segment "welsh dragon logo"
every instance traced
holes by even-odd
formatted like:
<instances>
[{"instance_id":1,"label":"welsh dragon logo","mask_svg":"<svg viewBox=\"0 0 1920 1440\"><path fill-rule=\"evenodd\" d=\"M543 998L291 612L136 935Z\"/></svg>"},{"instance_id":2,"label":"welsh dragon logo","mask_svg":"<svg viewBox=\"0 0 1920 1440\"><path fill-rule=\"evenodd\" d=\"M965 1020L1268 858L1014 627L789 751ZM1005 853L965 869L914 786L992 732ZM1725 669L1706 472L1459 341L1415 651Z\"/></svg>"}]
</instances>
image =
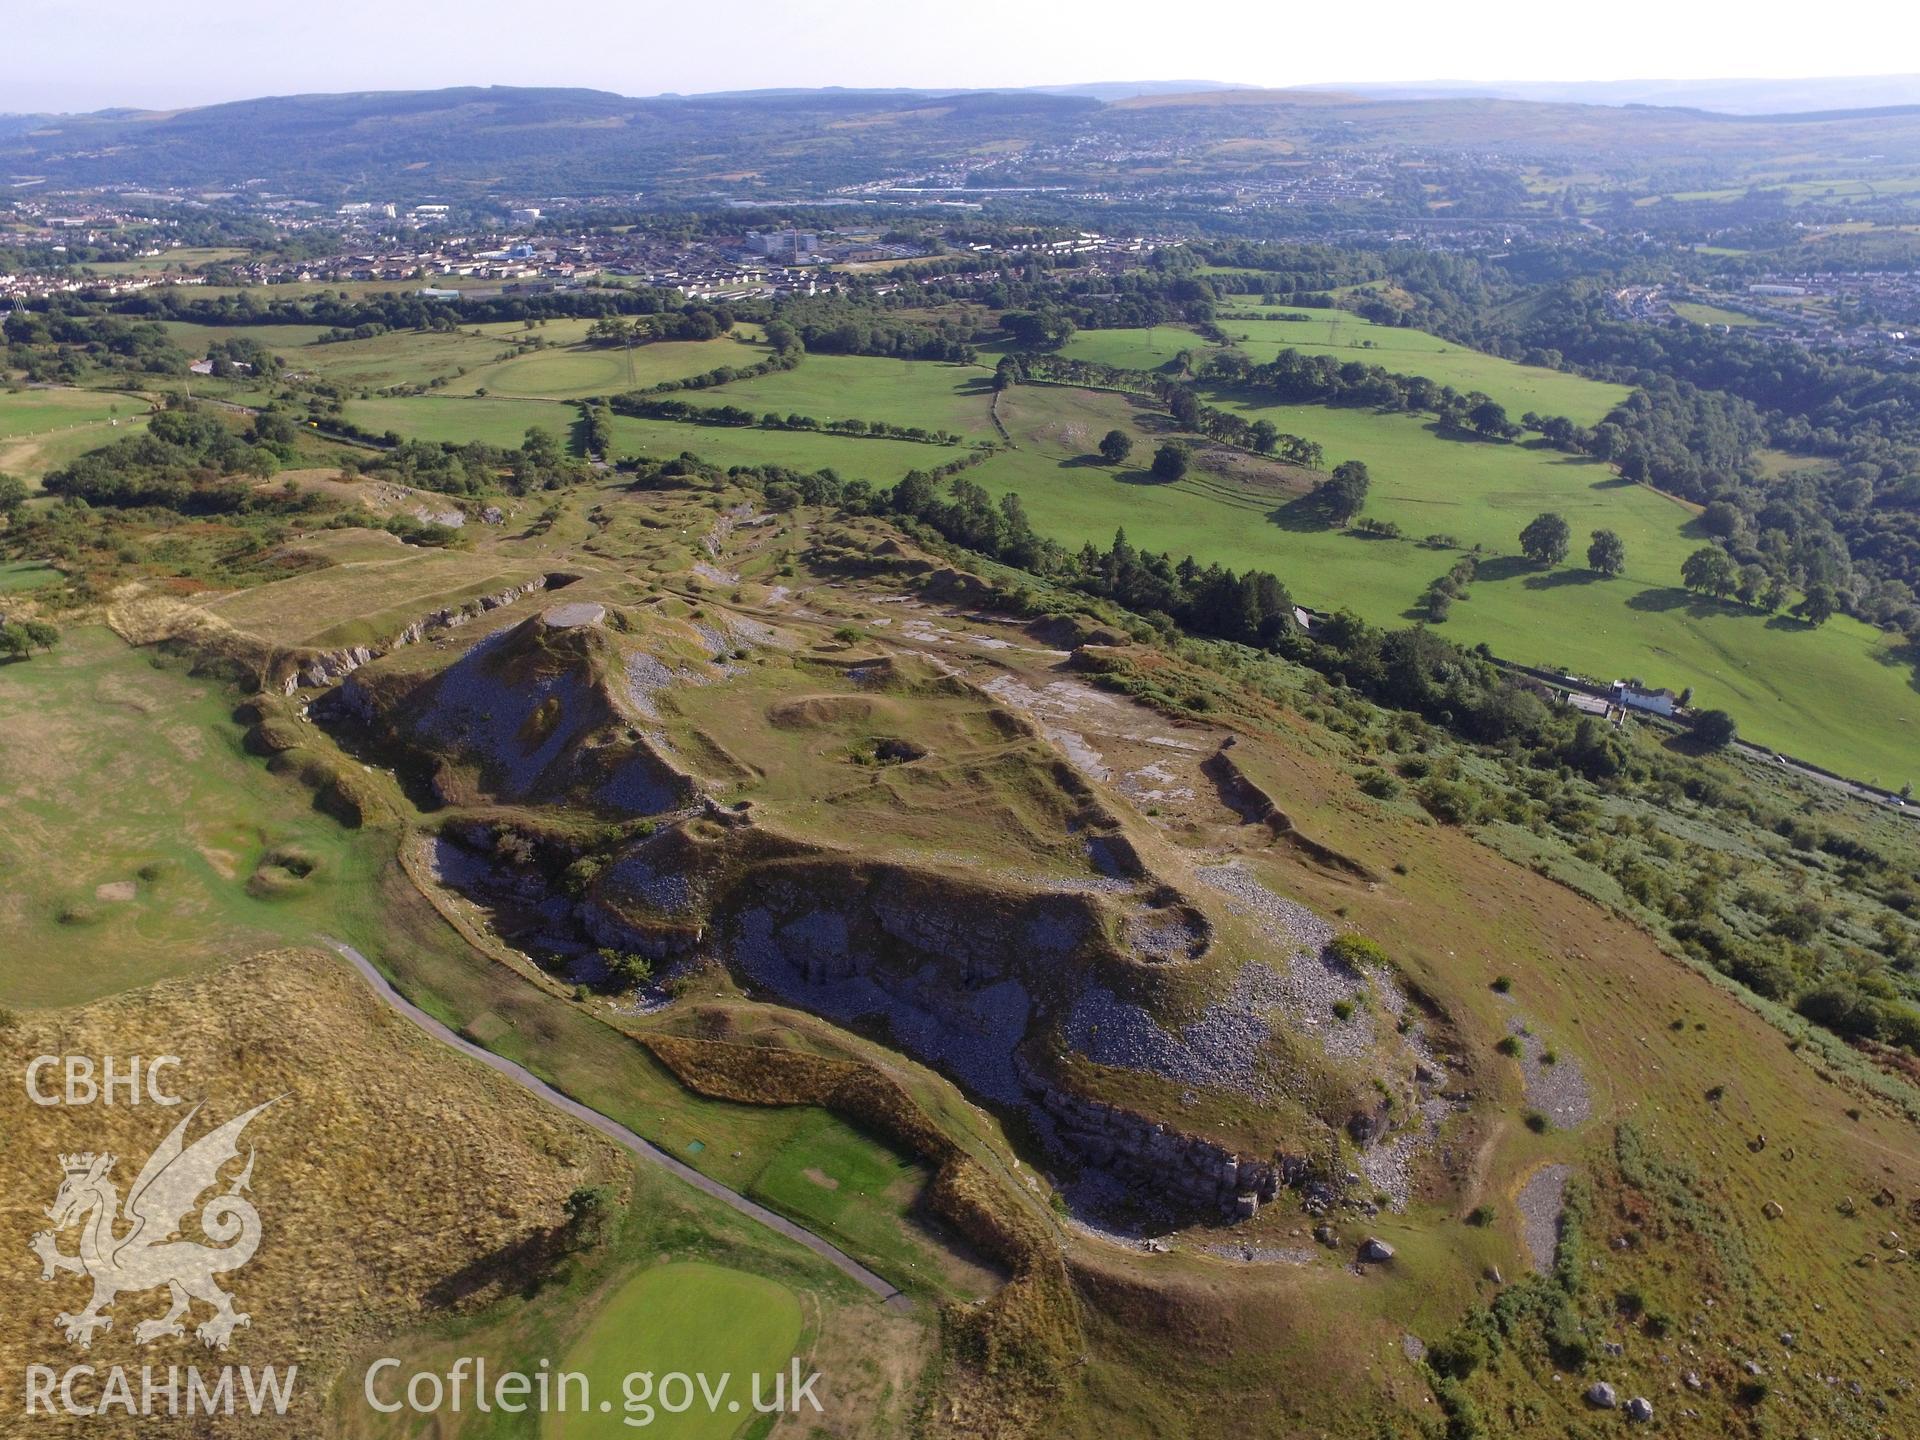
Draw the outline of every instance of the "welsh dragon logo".
<instances>
[{"instance_id":1,"label":"welsh dragon logo","mask_svg":"<svg viewBox=\"0 0 1920 1440\"><path fill-rule=\"evenodd\" d=\"M208 1348L227 1349L233 1331L251 1322L215 1282L215 1276L244 1267L258 1248L262 1226L255 1206L241 1195L250 1188L254 1158L250 1147L245 1168L199 1210L200 1228L213 1245L178 1238L180 1226L201 1195L219 1182L221 1168L238 1157L237 1141L244 1128L274 1101L267 1101L186 1145L185 1134L199 1107L189 1112L145 1162L123 1205L110 1175L116 1156L90 1153L60 1156L65 1177L47 1214L55 1228L35 1234L29 1248L41 1260L43 1283L62 1271L87 1275L95 1285L91 1299L79 1314L60 1313L55 1324L74 1346L90 1348L95 1331L111 1329L113 1318L102 1313L122 1293L167 1287L171 1303L164 1317L142 1321L133 1332L139 1345L183 1335L193 1300L213 1306L214 1312L194 1333ZM61 1254L54 1235L77 1225L81 1227L77 1255Z\"/></svg>"}]
</instances>

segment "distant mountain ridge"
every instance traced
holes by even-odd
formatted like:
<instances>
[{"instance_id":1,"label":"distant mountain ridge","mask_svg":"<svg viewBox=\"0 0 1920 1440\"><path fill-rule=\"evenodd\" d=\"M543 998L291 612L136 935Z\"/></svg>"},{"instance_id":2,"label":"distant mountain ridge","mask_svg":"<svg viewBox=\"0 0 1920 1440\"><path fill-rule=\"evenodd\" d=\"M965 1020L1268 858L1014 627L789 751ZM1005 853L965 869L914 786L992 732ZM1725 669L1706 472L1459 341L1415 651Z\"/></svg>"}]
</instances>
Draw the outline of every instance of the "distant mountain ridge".
<instances>
[{"instance_id":1,"label":"distant mountain ridge","mask_svg":"<svg viewBox=\"0 0 1920 1440\"><path fill-rule=\"evenodd\" d=\"M1053 90L785 90L634 98L586 88L465 87L262 97L179 111L0 117L0 183L46 189L164 187L215 192L245 187L313 200L446 198L464 195L631 196L685 200L822 198L892 176L950 187L1109 188L1148 172L1165 177L1164 157L1179 155L1181 183L1236 183L1275 159L1414 146L1442 153L1488 147L1547 163L1743 164L1758 154L1842 165L1863 151L1920 161L1920 108L1834 114L1746 115L1657 106L1463 95L1418 96L1364 88L1259 90L1207 82L1114 82Z\"/></svg>"},{"instance_id":2,"label":"distant mountain ridge","mask_svg":"<svg viewBox=\"0 0 1920 1440\"><path fill-rule=\"evenodd\" d=\"M1477 82L1444 80L1404 83L1360 82L1303 87L1387 99L1488 98L1617 106L1657 105L1750 116L1824 112L1841 113L1920 104L1920 73L1831 78L1626 80L1597 82Z\"/></svg>"}]
</instances>

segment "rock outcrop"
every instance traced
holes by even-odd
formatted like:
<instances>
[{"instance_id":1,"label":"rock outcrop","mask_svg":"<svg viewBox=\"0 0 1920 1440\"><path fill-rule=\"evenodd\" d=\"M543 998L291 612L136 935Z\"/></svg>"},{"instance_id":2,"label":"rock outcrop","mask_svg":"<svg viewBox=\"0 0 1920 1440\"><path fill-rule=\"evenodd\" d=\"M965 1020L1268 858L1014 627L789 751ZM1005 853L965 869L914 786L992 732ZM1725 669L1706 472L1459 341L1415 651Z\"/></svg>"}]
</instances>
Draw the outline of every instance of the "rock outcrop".
<instances>
[{"instance_id":1,"label":"rock outcrop","mask_svg":"<svg viewBox=\"0 0 1920 1440\"><path fill-rule=\"evenodd\" d=\"M378 646L359 645L289 657L292 668L279 682L284 693L291 696L300 688L321 688L334 683L394 649L419 642L428 636L465 624L477 616L509 604L548 585L550 577L542 575L458 606L440 608L411 622L392 639Z\"/></svg>"}]
</instances>

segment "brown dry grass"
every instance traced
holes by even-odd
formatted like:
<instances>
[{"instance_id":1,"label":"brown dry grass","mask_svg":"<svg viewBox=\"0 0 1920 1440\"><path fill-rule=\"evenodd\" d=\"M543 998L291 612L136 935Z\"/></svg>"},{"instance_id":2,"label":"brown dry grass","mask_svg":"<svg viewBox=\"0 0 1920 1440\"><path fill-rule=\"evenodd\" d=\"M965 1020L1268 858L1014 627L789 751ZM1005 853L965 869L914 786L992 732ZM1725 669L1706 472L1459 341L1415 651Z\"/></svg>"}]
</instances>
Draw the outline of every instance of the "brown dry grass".
<instances>
[{"instance_id":1,"label":"brown dry grass","mask_svg":"<svg viewBox=\"0 0 1920 1440\"><path fill-rule=\"evenodd\" d=\"M31 1013L0 1034L0 1059L12 1077L37 1053L181 1057L172 1086L189 1104L205 1101L191 1137L272 1096L284 1096L249 1127L242 1144L259 1147L252 1181L265 1232L256 1258L225 1281L253 1322L220 1357L191 1336L138 1348L133 1326L166 1308L160 1291L123 1295L112 1310L117 1323L83 1356L52 1328L56 1312L79 1309L88 1293L82 1278L65 1274L43 1287L27 1248L60 1181L60 1151L112 1150L122 1191L185 1110L142 1106L37 1109L17 1083L6 1086L0 1138L0 1277L0 1370L18 1376L25 1365L198 1365L301 1366L294 1414L277 1425L234 1418L193 1430L187 1419L140 1421L139 1435L312 1433L330 1378L349 1348L415 1324L429 1313L421 1297L463 1268L558 1225L566 1196L578 1185L619 1183L630 1173L612 1146L483 1068L452 1056L375 1000L340 960L317 952L288 950L263 954L212 974L165 983L70 1010ZM41 1426L47 1435L136 1433L131 1427L60 1417ZM482 1288L464 1303L481 1305L498 1294Z\"/></svg>"}]
</instances>

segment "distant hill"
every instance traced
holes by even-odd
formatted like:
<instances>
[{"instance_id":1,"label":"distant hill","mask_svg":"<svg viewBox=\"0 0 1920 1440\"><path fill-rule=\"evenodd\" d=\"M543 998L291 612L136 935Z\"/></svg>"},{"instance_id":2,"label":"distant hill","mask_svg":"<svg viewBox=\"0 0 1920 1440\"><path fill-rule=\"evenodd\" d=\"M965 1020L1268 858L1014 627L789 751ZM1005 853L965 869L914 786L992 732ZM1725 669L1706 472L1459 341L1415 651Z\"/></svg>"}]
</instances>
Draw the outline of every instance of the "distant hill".
<instances>
[{"instance_id":1,"label":"distant hill","mask_svg":"<svg viewBox=\"0 0 1920 1440\"><path fill-rule=\"evenodd\" d=\"M42 177L52 186L147 185L220 188L252 183L317 198L376 189L405 195L479 190L587 194L659 189L698 193L724 183L731 192L823 186L872 177L877 165L913 167L964 154L974 146L1013 138L1040 141L1066 135L1098 100L1036 92L807 91L636 99L588 89L464 87L420 92L366 92L269 97L172 112L104 112L92 115L23 117L0 123L0 175Z\"/></svg>"},{"instance_id":2,"label":"distant hill","mask_svg":"<svg viewBox=\"0 0 1920 1440\"><path fill-rule=\"evenodd\" d=\"M1404 84L1356 83L1309 87L1384 99L1491 98L1617 106L1632 105L1676 106L1739 115L1763 115L1847 111L1920 104L1920 74L1863 77L1779 79L1626 80L1602 82L1475 82L1444 80Z\"/></svg>"},{"instance_id":3,"label":"distant hill","mask_svg":"<svg viewBox=\"0 0 1920 1440\"><path fill-rule=\"evenodd\" d=\"M246 187L326 202L346 198L403 200L485 194L770 200L830 196L838 189L893 176L953 185L1105 188L1149 175L1164 184L1175 155L1182 183L1236 183L1276 160L1418 145L1433 154L1497 151L1524 163L1687 171L1692 180L1728 183L1790 157L1796 168L1854 165L1862 152L1920 164L1920 109L1871 115L1710 113L1671 106L1597 104L1541 97L1392 93L1386 88L1255 90L1205 82L1112 82L1053 90L789 90L636 98L590 89L487 87L266 97L179 111L0 118L0 180L58 188L139 186L218 191ZM1780 103L1781 95L1752 89L1747 99ZM1802 99L1832 101L1834 93L1809 89Z\"/></svg>"}]
</instances>

